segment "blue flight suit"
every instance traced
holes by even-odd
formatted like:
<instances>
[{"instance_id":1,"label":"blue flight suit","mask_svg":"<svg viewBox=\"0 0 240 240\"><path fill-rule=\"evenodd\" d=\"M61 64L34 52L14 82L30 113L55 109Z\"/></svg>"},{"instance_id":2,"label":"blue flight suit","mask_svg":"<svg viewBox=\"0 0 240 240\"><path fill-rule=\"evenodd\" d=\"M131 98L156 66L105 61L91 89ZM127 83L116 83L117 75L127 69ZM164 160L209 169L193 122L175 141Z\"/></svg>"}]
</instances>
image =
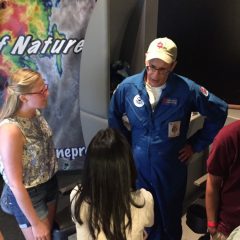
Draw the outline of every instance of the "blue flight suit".
<instances>
[{"instance_id":1,"label":"blue flight suit","mask_svg":"<svg viewBox=\"0 0 240 240\"><path fill-rule=\"evenodd\" d=\"M109 110L109 127L116 128L126 135L130 140L138 174L137 187L142 187L152 192L154 198L155 212L155 222L153 227L149 231L149 240L180 240L182 235L181 219L182 213L182 205L185 193L187 180L187 165L179 160L179 152L188 141L193 148L194 152L199 152L205 149L210 144L217 133L224 125L227 115L227 105L225 102L192 81L182 76L172 73L169 75L166 86L163 90L158 103L153 111L150 104L148 94L145 87L144 77L146 73L145 70L140 73L129 77L119 84L111 99ZM190 122L191 112L197 112L206 117L202 129L196 132L191 138L187 140L187 134ZM131 128L130 133L122 122L122 115L127 115Z\"/></svg>"}]
</instances>

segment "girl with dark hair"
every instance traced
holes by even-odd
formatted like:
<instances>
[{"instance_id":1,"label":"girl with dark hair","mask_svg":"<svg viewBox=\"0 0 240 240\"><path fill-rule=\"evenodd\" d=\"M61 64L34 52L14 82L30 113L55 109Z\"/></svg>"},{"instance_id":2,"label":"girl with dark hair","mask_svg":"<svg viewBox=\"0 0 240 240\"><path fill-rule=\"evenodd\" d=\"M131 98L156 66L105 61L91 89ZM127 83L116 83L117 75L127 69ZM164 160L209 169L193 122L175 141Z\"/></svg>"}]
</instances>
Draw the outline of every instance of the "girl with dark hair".
<instances>
[{"instance_id":1,"label":"girl with dark hair","mask_svg":"<svg viewBox=\"0 0 240 240\"><path fill-rule=\"evenodd\" d=\"M97 240L103 239L112 240L140 240L146 238L146 234L143 228L152 226L154 217L153 212L153 199L151 193L143 189L137 190L135 184L137 176L131 149L125 137L115 130L108 128L98 132L91 141L89 145L85 161L82 184L75 187L71 193L71 207L73 219L76 224L77 236L78 240L82 239Z\"/></svg>"}]
</instances>

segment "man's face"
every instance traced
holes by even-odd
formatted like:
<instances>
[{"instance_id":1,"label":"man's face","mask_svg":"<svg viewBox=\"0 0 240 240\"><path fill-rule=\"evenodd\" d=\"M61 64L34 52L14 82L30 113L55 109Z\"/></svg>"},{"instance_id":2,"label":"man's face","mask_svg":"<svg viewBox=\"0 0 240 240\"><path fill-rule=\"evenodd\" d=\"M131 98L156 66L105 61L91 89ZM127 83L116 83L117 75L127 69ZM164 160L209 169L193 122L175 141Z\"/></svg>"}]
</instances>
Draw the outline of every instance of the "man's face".
<instances>
[{"instance_id":1,"label":"man's face","mask_svg":"<svg viewBox=\"0 0 240 240\"><path fill-rule=\"evenodd\" d=\"M146 65L147 73L146 78L147 76L146 80L149 85L153 87L158 87L164 85L166 82L169 74L174 68L176 64L176 62L169 64L159 59L152 59L148 61L147 60Z\"/></svg>"}]
</instances>

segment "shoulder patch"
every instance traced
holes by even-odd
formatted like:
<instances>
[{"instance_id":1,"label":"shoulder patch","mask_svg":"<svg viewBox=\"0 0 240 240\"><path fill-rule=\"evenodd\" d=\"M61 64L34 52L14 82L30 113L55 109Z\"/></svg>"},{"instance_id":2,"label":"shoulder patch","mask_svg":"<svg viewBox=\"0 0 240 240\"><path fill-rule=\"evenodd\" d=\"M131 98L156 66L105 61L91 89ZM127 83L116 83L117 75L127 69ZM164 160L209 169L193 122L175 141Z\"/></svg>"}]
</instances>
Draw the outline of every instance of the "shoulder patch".
<instances>
[{"instance_id":1,"label":"shoulder patch","mask_svg":"<svg viewBox=\"0 0 240 240\"><path fill-rule=\"evenodd\" d=\"M201 93L205 96L207 97L209 93L207 89L202 86L200 88Z\"/></svg>"}]
</instances>

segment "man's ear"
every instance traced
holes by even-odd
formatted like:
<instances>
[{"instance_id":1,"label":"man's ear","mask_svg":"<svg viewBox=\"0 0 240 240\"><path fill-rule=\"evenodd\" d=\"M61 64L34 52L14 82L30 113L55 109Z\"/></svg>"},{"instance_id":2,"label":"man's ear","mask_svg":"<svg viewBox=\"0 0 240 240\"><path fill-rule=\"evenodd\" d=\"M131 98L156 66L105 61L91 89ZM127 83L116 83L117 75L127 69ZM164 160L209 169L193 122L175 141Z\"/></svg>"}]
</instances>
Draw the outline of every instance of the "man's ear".
<instances>
[{"instance_id":1,"label":"man's ear","mask_svg":"<svg viewBox=\"0 0 240 240\"><path fill-rule=\"evenodd\" d=\"M174 62L173 62L171 67L171 71L173 71L177 63L177 61L176 61Z\"/></svg>"},{"instance_id":2,"label":"man's ear","mask_svg":"<svg viewBox=\"0 0 240 240\"><path fill-rule=\"evenodd\" d=\"M149 61L146 61L145 59L145 66L148 66L149 65Z\"/></svg>"}]
</instances>

